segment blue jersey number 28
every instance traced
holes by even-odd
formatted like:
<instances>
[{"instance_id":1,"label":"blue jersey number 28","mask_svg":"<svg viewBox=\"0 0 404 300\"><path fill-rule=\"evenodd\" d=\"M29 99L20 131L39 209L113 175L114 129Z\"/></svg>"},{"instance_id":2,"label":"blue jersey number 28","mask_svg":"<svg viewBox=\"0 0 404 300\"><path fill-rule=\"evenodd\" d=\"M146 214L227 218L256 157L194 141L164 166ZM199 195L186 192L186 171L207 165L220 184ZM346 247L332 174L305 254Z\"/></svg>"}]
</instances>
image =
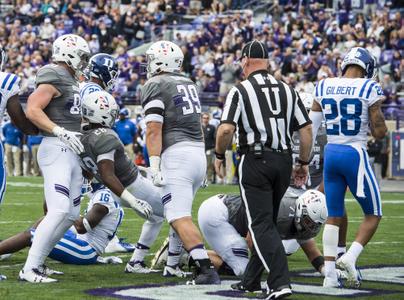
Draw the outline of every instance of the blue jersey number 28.
<instances>
[{"instance_id":1,"label":"blue jersey number 28","mask_svg":"<svg viewBox=\"0 0 404 300\"><path fill-rule=\"evenodd\" d=\"M353 98L354 99L346 98L339 102L339 110L338 107L338 103L334 99L330 98L326 98L321 101L323 110L327 104L329 106L331 111L325 114L324 115L327 121L335 120L340 113L341 117L340 124L334 124L331 128L327 127L327 135L338 135L341 133L347 136L353 136L358 134L360 130L361 124L362 103L359 99ZM349 120L352 120L354 124L354 128L348 128ZM353 106L354 110L352 111L348 111L348 105Z\"/></svg>"}]
</instances>

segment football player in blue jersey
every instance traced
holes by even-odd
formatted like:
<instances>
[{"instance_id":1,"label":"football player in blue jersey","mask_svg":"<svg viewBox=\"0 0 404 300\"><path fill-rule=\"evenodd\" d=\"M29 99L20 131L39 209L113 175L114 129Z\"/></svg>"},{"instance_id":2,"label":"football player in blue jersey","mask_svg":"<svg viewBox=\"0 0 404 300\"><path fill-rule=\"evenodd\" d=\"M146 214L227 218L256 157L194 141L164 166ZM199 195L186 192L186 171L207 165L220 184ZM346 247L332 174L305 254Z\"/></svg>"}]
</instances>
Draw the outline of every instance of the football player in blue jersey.
<instances>
[{"instance_id":1,"label":"football player in blue jersey","mask_svg":"<svg viewBox=\"0 0 404 300\"><path fill-rule=\"evenodd\" d=\"M369 162L366 146L369 123L372 135L377 138L381 138L385 136L387 129L381 108L381 104L384 99L382 88L374 79L377 74L376 60L366 49L357 47L350 50L345 57L341 65L342 77L338 78L327 78L320 81L315 90L315 101L309 116L313 122L313 135L314 137L324 117L326 123L328 144L325 149L324 158L324 183L328 213L328 217L323 234L323 242L325 261L325 277L323 287L340 287L341 285L337 277L336 264L348 272L348 283L353 286L360 286L359 275L356 269L356 262L363 249L375 233L382 215L381 199L377 183ZM344 199L347 185L364 212L364 219L349 250L335 262L339 233L339 228L344 212Z\"/></svg>"},{"instance_id":2,"label":"football player in blue jersey","mask_svg":"<svg viewBox=\"0 0 404 300\"><path fill-rule=\"evenodd\" d=\"M38 134L38 129L27 118L19 100L20 84L20 79L17 75L5 72L2 71L7 59L6 51L0 47L0 126L1 126L6 109L14 124L22 131L26 134L34 135ZM0 204L1 204L5 194L6 186L6 171L4 161L4 151L3 146L0 142ZM0 281L7 277L0 275Z\"/></svg>"}]
</instances>

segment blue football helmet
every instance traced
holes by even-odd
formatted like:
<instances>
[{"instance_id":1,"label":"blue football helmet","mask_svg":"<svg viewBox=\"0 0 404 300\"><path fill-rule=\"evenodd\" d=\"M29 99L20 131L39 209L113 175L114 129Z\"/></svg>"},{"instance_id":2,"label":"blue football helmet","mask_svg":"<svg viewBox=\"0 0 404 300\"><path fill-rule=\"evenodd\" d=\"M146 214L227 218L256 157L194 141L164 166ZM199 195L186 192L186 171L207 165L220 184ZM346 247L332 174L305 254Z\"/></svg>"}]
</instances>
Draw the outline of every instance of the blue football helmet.
<instances>
[{"instance_id":1,"label":"blue football helmet","mask_svg":"<svg viewBox=\"0 0 404 300\"><path fill-rule=\"evenodd\" d=\"M349 65L357 65L361 67L361 68L365 70L365 77L371 79L375 79L377 75L377 63L376 59L367 49L360 47L355 47L350 50L346 55L343 60L342 65L341 63L342 74L344 74L346 70Z\"/></svg>"},{"instance_id":2,"label":"blue football helmet","mask_svg":"<svg viewBox=\"0 0 404 300\"><path fill-rule=\"evenodd\" d=\"M130 112L128 108L125 107L121 109L120 108L119 115L122 115L126 117L127 118L131 117L130 116Z\"/></svg>"},{"instance_id":3,"label":"blue football helmet","mask_svg":"<svg viewBox=\"0 0 404 300\"><path fill-rule=\"evenodd\" d=\"M89 69L90 77L94 77L99 79L103 82L104 88L108 90L108 91L112 91L119 75L118 64L115 58L108 54L103 53L99 53L91 57L89 61Z\"/></svg>"}]
</instances>

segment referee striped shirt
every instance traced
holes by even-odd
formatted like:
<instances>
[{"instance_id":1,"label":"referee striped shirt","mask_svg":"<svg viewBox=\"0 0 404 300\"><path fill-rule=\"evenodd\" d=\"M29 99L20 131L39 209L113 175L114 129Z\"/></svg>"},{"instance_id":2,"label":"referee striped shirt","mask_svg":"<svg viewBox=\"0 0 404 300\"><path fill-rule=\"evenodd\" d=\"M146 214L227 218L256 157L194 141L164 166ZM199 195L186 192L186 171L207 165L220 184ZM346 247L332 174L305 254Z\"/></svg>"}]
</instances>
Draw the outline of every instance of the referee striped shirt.
<instances>
[{"instance_id":1,"label":"referee striped shirt","mask_svg":"<svg viewBox=\"0 0 404 300\"><path fill-rule=\"evenodd\" d=\"M270 148L277 150L287 150L291 149L292 137L293 131L297 130L311 123L306 110L297 92L282 81L277 80L265 70L259 70L250 74L248 78L231 89L227 97L222 116L221 123L230 123L237 126L237 140L239 148L259 142Z\"/></svg>"}]
</instances>

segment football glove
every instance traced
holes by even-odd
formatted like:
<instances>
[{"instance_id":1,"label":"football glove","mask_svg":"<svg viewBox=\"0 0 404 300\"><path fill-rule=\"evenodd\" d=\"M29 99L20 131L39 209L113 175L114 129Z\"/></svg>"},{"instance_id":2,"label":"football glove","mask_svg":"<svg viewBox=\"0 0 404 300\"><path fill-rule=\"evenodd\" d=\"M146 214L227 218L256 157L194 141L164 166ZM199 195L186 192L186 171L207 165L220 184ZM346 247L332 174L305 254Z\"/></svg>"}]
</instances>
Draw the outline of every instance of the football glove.
<instances>
[{"instance_id":1,"label":"football glove","mask_svg":"<svg viewBox=\"0 0 404 300\"><path fill-rule=\"evenodd\" d=\"M52 131L55 136L57 137L64 143L75 153L79 156L83 151L84 153L84 147L80 140L80 137L78 137L82 134L78 132L69 131L59 126L55 126Z\"/></svg>"},{"instance_id":2,"label":"football glove","mask_svg":"<svg viewBox=\"0 0 404 300\"><path fill-rule=\"evenodd\" d=\"M138 199L134 196L126 189L122 192L122 193L120 197L122 201L123 201L125 206L130 207L141 217L145 219L147 219L153 214L153 210L150 204L143 200Z\"/></svg>"}]
</instances>

